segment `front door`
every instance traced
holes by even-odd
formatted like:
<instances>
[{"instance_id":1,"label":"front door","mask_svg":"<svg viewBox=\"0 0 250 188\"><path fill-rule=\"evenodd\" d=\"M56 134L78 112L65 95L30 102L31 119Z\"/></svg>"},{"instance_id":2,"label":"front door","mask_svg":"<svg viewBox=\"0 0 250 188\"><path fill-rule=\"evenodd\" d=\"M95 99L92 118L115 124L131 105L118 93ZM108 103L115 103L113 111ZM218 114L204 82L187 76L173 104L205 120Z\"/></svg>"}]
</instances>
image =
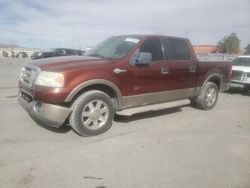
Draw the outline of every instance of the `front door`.
<instances>
[{"instance_id":1,"label":"front door","mask_svg":"<svg viewBox=\"0 0 250 188\"><path fill-rule=\"evenodd\" d=\"M131 75L130 79L131 81L131 88L133 95L148 94L158 92L162 92L168 89L166 84L167 84L166 80L167 78L167 74L165 73L164 75L164 70L166 63L166 62L163 51L163 47L160 39L158 38L151 38L149 39L148 39L141 45L137 51L137 53L142 52L150 52L152 55L152 61L150 64L146 65L136 65L130 64L129 71Z\"/></svg>"}]
</instances>

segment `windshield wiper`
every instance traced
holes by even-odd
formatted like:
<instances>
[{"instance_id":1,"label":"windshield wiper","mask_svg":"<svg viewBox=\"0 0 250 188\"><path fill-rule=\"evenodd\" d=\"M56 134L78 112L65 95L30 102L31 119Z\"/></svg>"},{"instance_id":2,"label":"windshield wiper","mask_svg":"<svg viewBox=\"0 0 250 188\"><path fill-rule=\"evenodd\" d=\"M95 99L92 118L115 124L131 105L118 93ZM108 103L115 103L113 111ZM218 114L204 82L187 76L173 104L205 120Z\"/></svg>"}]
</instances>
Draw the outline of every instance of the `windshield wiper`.
<instances>
[{"instance_id":1,"label":"windshield wiper","mask_svg":"<svg viewBox=\"0 0 250 188\"><path fill-rule=\"evenodd\" d=\"M106 57L100 54L96 53L94 54L90 54L87 56L97 57L104 58Z\"/></svg>"}]
</instances>

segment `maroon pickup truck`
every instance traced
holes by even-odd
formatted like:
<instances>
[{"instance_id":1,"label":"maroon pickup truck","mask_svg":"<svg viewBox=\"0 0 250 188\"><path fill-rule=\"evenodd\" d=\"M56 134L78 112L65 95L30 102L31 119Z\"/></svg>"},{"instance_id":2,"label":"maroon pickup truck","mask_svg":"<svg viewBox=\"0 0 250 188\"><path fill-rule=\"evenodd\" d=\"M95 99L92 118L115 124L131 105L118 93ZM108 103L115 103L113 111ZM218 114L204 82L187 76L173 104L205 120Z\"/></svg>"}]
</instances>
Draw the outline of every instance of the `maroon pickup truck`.
<instances>
[{"instance_id":1,"label":"maroon pickup truck","mask_svg":"<svg viewBox=\"0 0 250 188\"><path fill-rule=\"evenodd\" d=\"M87 52L82 56L59 57L37 60L23 67L21 73L19 83L20 90L18 100L21 105L28 111L31 116L43 121L44 123L58 127L68 122L77 133L83 136L97 135L106 131L111 127L115 112L129 108L166 102L178 101L184 99L190 99L192 105L204 110L208 110L214 107L217 101L219 91L228 89L231 75L232 68L230 62L198 62L195 55L189 40L182 38L151 35L126 35L124 36L117 36L109 38Z\"/></svg>"}]
</instances>

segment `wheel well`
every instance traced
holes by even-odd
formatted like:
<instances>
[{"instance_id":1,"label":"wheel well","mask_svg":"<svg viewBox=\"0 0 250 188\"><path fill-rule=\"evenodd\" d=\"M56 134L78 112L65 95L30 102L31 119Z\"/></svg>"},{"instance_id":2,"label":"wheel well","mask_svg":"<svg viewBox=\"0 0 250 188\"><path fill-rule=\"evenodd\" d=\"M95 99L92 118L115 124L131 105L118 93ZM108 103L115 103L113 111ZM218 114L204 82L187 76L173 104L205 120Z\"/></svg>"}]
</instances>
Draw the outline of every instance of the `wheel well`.
<instances>
[{"instance_id":1,"label":"wheel well","mask_svg":"<svg viewBox=\"0 0 250 188\"><path fill-rule=\"evenodd\" d=\"M220 78L219 78L215 76L211 78L207 81L210 82L211 82L217 85L218 89L220 89L220 83L221 85L220 80Z\"/></svg>"},{"instance_id":2,"label":"wheel well","mask_svg":"<svg viewBox=\"0 0 250 188\"><path fill-rule=\"evenodd\" d=\"M119 105L118 99L115 90L108 86L103 84L93 84L95 85L91 85L86 87L81 90L75 95L70 103L72 104L80 95L87 91L94 90L96 90L101 91L107 94L111 99L114 105L115 109L117 109Z\"/></svg>"}]
</instances>

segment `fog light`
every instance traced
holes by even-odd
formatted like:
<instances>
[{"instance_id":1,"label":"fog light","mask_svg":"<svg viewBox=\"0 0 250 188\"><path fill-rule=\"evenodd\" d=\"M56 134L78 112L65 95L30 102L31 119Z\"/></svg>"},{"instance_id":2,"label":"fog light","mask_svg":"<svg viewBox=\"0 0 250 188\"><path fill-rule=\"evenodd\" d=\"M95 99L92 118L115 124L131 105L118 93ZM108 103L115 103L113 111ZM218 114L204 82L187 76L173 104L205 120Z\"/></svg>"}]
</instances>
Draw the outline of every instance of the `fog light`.
<instances>
[{"instance_id":1,"label":"fog light","mask_svg":"<svg viewBox=\"0 0 250 188\"><path fill-rule=\"evenodd\" d=\"M42 103L38 102L34 105L34 111L38 113L42 111Z\"/></svg>"}]
</instances>

